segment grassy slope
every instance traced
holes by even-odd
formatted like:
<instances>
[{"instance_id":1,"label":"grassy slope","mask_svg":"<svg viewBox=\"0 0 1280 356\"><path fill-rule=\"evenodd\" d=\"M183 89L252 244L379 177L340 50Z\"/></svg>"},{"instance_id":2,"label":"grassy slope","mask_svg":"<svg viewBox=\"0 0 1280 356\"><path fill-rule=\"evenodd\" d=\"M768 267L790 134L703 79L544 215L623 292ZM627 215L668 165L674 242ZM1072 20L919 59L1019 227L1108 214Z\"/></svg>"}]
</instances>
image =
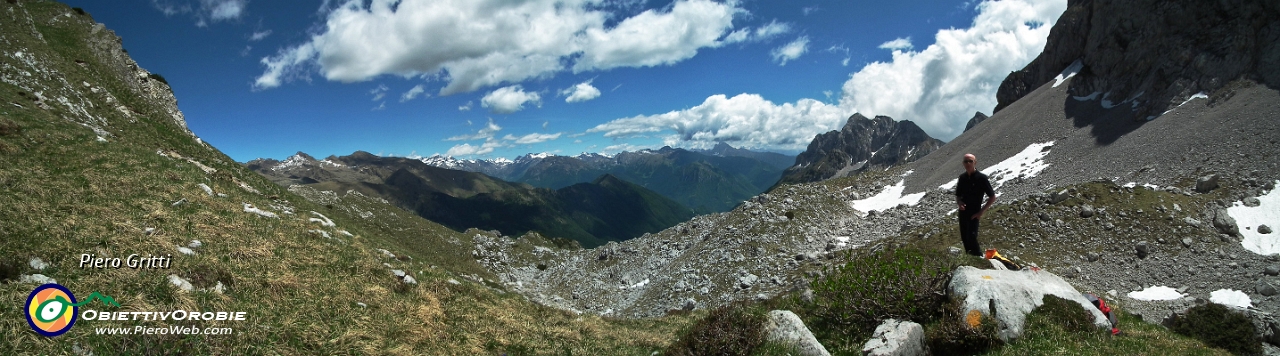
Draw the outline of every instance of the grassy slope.
<instances>
[{"instance_id":1,"label":"grassy slope","mask_svg":"<svg viewBox=\"0 0 1280 356\"><path fill-rule=\"evenodd\" d=\"M29 330L20 307L35 284L6 281L0 285L0 349L21 353L70 353L75 345L99 354L175 352L205 354L262 353L303 354L404 354L479 353L509 351L645 354L662 346L688 317L626 322L576 315L531 304L512 293L503 293L467 255L469 237L369 200L338 199L332 208L307 201L244 169L223 154L199 145L152 105L122 84L83 45L93 20L57 3L24 1L17 5L0 2L0 14L29 13L48 45L35 38L28 23L0 22L8 51L23 50L74 83L85 82L104 88L137 113L132 119L101 105L87 110L108 120L109 143L96 142L93 131L62 118L68 111L54 102L51 109L38 109L13 85L0 83L0 125L19 126L0 138L0 261L27 274L42 272L82 296L94 291L114 297L123 307L92 306L103 311L165 311L176 310L247 311L249 322L114 322L81 320L65 335L48 339ZM121 258L131 253L175 255L169 270L79 269L76 262L82 252ZM185 325L235 328L235 335L201 336L152 335L147 337L94 335L94 327L136 325L152 326ZM220 281L228 287L226 293L179 291L166 280L170 273L191 280L196 288L208 288ZM403 288L384 264L412 272L420 284ZM157 149L170 150L218 170L210 175L188 161L156 154ZM242 202L279 213L281 218L266 218L244 212ZM180 255L175 248L194 239L204 243L193 256ZM310 221L314 210L332 218L337 227L324 227ZM26 265L35 256L51 263L51 267L39 272ZM228 197L210 197L195 186L202 182ZM415 258L402 260L381 257L380 248ZM26 67L7 56L0 56L0 66ZM237 180L257 189L261 195L240 188ZM52 24L48 19L68 13L73 15ZM325 238L308 230L323 230L335 238ZM374 218L363 219L355 211L374 213ZM153 235L143 234L145 228L156 228ZM282 213L289 206L296 214Z\"/></svg>"}]
</instances>

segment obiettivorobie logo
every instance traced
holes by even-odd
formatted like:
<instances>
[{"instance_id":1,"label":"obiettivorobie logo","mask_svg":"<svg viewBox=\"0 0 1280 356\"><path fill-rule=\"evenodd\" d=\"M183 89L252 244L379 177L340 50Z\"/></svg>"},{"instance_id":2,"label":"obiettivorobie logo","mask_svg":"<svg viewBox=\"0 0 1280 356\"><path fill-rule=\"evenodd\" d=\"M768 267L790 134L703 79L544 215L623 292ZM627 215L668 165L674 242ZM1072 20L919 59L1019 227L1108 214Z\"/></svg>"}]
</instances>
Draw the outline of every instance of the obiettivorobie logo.
<instances>
[{"instance_id":1,"label":"obiettivorobie logo","mask_svg":"<svg viewBox=\"0 0 1280 356\"><path fill-rule=\"evenodd\" d=\"M96 299L100 299L106 304L118 307L120 306L113 298L94 292L82 302L78 302L72 292L64 286L54 283L50 283L39 286L32 291L27 300L25 316L31 328L38 333L47 337L53 337L61 335L69 330L77 320L79 307L87 304Z\"/></svg>"}]
</instances>

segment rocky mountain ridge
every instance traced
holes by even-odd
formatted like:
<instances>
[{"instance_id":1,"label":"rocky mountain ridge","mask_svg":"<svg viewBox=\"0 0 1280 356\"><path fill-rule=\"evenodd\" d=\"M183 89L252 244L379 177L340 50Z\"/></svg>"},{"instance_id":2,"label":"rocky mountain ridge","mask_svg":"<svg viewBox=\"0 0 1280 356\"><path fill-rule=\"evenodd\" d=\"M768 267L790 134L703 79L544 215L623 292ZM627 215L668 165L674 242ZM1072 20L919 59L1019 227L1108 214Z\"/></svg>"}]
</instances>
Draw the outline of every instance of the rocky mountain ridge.
<instances>
[{"instance_id":1,"label":"rocky mountain ridge","mask_svg":"<svg viewBox=\"0 0 1280 356\"><path fill-rule=\"evenodd\" d=\"M784 172L779 184L813 182L838 177L843 177L875 168L886 168L910 162L923 157L943 145L942 141L931 137L911 121L896 121L886 116L880 116L870 119L860 114L853 114L839 131L831 131L816 136L805 151L796 157L795 164Z\"/></svg>"}]
</instances>

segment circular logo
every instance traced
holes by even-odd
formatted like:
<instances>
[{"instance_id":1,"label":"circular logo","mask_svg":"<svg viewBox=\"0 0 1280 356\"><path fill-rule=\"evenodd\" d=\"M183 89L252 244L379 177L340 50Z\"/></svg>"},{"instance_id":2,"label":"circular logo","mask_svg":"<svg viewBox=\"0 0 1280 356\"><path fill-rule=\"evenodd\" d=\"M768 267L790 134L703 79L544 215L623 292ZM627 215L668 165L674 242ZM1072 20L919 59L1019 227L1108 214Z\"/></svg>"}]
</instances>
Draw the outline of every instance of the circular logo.
<instances>
[{"instance_id":1,"label":"circular logo","mask_svg":"<svg viewBox=\"0 0 1280 356\"><path fill-rule=\"evenodd\" d=\"M33 330L42 335L52 337L60 335L68 331L74 324L77 317L78 307L74 306L76 299L70 290L58 284L50 283L35 288L28 297L26 305L26 319Z\"/></svg>"}]
</instances>

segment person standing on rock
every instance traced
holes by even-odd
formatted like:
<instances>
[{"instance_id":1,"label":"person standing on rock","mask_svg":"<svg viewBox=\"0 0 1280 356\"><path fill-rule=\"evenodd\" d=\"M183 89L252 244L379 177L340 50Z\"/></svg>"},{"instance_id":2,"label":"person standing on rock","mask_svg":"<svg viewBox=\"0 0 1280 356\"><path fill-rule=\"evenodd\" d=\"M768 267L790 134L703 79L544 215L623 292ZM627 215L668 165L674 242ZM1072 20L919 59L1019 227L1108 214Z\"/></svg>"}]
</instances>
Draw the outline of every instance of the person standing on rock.
<instances>
[{"instance_id":1,"label":"person standing on rock","mask_svg":"<svg viewBox=\"0 0 1280 356\"><path fill-rule=\"evenodd\" d=\"M960 174L955 190L961 236L966 253L977 256L982 256L982 251L977 239L979 224L981 217L996 201L996 196L987 175L976 170L976 156L972 154L964 154L962 164L966 172ZM984 195L988 196L984 206L982 202Z\"/></svg>"}]
</instances>

